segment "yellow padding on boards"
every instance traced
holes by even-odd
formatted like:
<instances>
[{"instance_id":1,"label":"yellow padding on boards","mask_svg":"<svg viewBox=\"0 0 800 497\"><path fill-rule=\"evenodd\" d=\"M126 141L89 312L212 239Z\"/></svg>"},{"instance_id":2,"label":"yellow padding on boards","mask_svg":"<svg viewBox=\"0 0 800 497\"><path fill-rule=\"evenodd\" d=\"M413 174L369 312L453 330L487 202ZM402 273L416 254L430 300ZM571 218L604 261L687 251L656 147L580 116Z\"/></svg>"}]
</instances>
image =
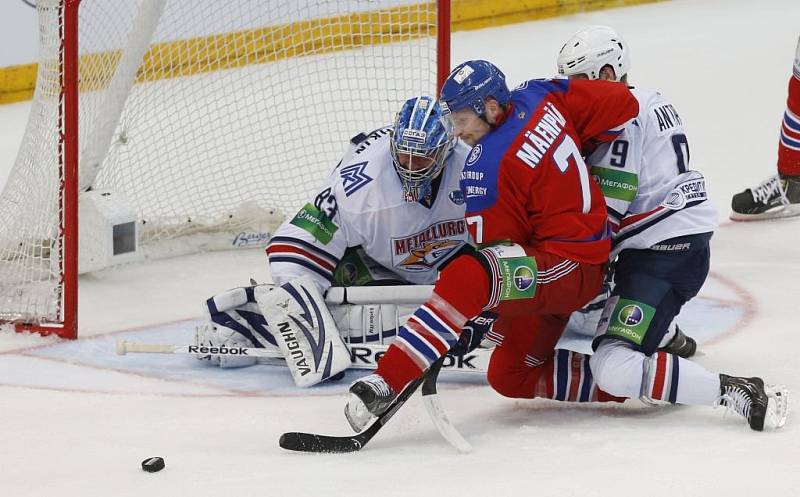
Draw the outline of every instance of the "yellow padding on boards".
<instances>
[{"instance_id":1,"label":"yellow padding on boards","mask_svg":"<svg viewBox=\"0 0 800 497\"><path fill-rule=\"evenodd\" d=\"M137 81L152 81L235 68L293 57L344 50L355 46L391 43L435 34L436 12L435 1L377 11L361 12L280 25L158 44L153 46L145 56ZM477 29L572 14L581 12L663 1L658 0L452 0L452 31ZM35 86L37 63L0 68L0 104L31 99ZM108 84L121 55L116 51L81 56L81 91L101 89Z\"/></svg>"},{"instance_id":2,"label":"yellow padding on boards","mask_svg":"<svg viewBox=\"0 0 800 497\"><path fill-rule=\"evenodd\" d=\"M478 29L569 15L584 12L629 6L640 4L660 2L665 0L452 0L452 16L451 31L458 31Z\"/></svg>"},{"instance_id":3,"label":"yellow padding on boards","mask_svg":"<svg viewBox=\"0 0 800 497\"><path fill-rule=\"evenodd\" d=\"M0 104L17 102L27 100L31 98L34 91L38 64L27 64L25 65L18 65L0 68Z\"/></svg>"}]
</instances>

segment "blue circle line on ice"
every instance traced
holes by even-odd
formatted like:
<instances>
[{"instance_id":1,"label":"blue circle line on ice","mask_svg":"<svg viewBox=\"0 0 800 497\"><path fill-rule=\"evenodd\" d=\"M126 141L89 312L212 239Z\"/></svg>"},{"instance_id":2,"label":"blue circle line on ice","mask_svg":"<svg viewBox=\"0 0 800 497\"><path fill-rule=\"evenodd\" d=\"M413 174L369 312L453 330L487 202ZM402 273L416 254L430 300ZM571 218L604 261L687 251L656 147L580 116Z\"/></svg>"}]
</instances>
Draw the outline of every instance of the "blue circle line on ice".
<instances>
[{"instance_id":1,"label":"blue circle line on ice","mask_svg":"<svg viewBox=\"0 0 800 497\"><path fill-rule=\"evenodd\" d=\"M304 389L296 388L286 367L261 365L237 369L220 369L186 355L144 354L115 355L116 339L152 343L188 344L194 340L194 326L200 321L186 320L138 329L118 331L86 337L73 341L58 341L14 351L0 352L0 386L79 393L137 395L145 394L181 397L282 397L315 395L324 396L344 395L353 378L368 374L367 370L349 371L341 382ZM689 302L678 319L683 329L697 340L701 349L744 328L756 313L755 298L731 280L713 272L700 296ZM589 353L595 323L580 322L583 317L576 312L558 346ZM443 375L443 380L455 385L485 384L485 379L479 375L452 374Z\"/></svg>"}]
</instances>

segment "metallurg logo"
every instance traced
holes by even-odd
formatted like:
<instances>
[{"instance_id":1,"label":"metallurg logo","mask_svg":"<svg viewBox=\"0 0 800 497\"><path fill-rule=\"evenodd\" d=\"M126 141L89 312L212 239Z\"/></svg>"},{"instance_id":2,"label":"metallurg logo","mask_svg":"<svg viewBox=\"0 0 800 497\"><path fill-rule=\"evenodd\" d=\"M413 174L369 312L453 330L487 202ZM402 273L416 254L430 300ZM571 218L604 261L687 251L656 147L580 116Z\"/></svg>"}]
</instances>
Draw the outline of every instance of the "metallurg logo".
<instances>
[{"instance_id":1,"label":"metallurg logo","mask_svg":"<svg viewBox=\"0 0 800 497\"><path fill-rule=\"evenodd\" d=\"M427 270L435 266L463 244L467 234L466 224L463 220L450 220L437 223L419 232L403 238L396 238L392 240L394 261L396 267L408 271L422 271Z\"/></svg>"}]
</instances>

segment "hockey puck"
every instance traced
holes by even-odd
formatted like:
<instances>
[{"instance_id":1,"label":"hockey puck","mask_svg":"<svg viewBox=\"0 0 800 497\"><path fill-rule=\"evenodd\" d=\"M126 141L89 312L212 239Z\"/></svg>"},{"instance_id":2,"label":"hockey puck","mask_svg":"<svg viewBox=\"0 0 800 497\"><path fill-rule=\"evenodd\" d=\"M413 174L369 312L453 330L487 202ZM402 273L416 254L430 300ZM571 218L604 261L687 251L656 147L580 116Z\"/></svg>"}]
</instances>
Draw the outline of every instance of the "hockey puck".
<instances>
[{"instance_id":1,"label":"hockey puck","mask_svg":"<svg viewBox=\"0 0 800 497\"><path fill-rule=\"evenodd\" d=\"M159 457L152 457L145 460L141 462L142 469L147 472L152 473L160 471L165 468L165 463L163 458Z\"/></svg>"}]
</instances>

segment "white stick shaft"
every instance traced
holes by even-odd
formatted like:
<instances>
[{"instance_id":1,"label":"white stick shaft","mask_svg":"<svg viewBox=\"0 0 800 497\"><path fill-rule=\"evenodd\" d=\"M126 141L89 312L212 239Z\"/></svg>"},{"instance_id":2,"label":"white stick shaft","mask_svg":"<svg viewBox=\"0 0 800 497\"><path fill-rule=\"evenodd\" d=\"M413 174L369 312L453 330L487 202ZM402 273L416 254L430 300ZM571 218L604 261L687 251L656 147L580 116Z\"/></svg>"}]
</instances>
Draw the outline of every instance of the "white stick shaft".
<instances>
[{"instance_id":1,"label":"white stick shaft","mask_svg":"<svg viewBox=\"0 0 800 497\"><path fill-rule=\"evenodd\" d=\"M260 348L230 347L207 347L190 345L153 344L123 341L117 341L117 354L122 355L129 353L183 354L200 355L219 355L256 357L262 363L274 365L278 362L274 359L284 359L279 351ZM465 356L458 358L449 356L445 361L442 367L443 371L452 371L464 373L486 373L491 355L493 349L483 349L479 348ZM349 368L372 370L376 369L378 361L388 347L387 345L369 344L349 344L352 366Z\"/></svg>"},{"instance_id":2,"label":"white stick shaft","mask_svg":"<svg viewBox=\"0 0 800 497\"><path fill-rule=\"evenodd\" d=\"M149 353L172 354L216 355L261 357L272 358L282 358L281 352L260 348L232 347L213 347L189 345L153 344L123 341L117 342L117 355L124 355L127 353Z\"/></svg>"}]
</instances>

